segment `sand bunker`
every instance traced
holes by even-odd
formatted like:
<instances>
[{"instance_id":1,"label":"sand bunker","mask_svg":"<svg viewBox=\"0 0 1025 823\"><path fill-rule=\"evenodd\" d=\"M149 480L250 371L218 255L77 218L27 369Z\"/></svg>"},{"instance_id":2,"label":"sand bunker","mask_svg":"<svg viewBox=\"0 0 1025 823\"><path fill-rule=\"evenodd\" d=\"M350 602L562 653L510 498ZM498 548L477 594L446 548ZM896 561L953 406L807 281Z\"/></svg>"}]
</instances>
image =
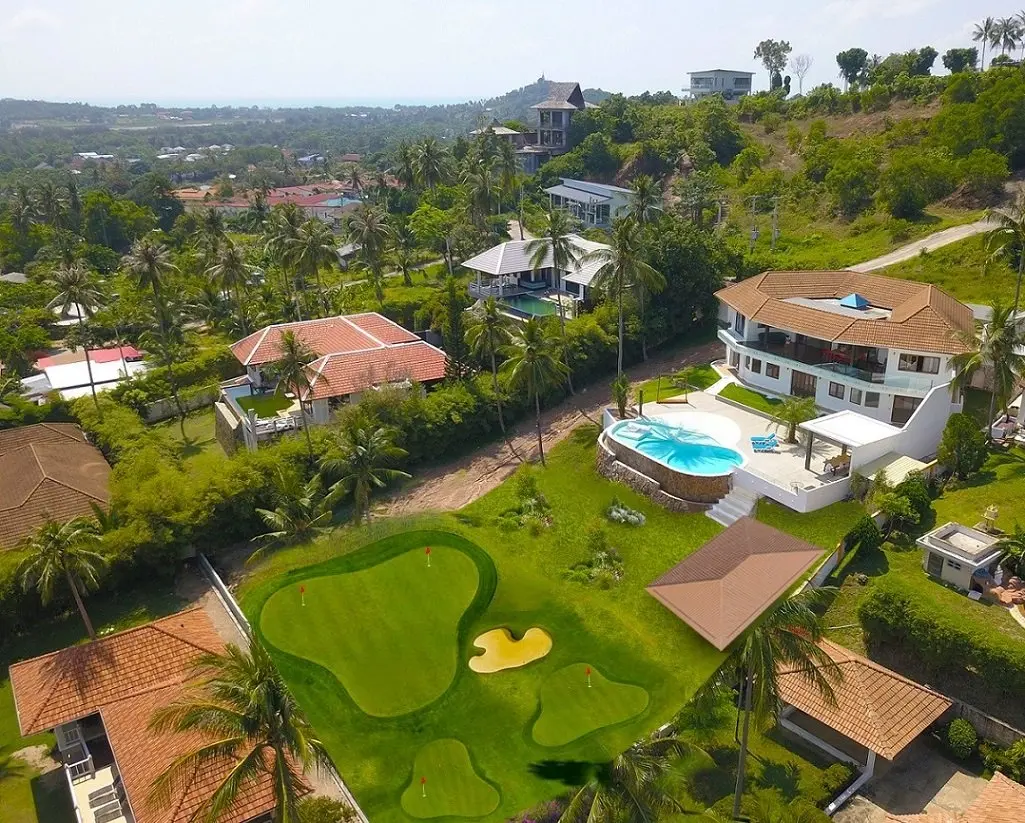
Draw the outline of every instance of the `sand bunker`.
<instances>
[{"instance_id":1,"label":"sand bunker","mask_svg":"<svg viewBox=\"0 0 1025 823\"><path fill-rule=\"evenodd\" d=\"M479 673L492 673L511 668L521 667L548 654L552 647L552 639L548 633L538 627L530 627L521 639L514 639L510 631L506 628L493 629L477 637L474 642L475 646L484 650L484 653L470 659L469 665L472 670Z\"/></svg>"}]
</instances>

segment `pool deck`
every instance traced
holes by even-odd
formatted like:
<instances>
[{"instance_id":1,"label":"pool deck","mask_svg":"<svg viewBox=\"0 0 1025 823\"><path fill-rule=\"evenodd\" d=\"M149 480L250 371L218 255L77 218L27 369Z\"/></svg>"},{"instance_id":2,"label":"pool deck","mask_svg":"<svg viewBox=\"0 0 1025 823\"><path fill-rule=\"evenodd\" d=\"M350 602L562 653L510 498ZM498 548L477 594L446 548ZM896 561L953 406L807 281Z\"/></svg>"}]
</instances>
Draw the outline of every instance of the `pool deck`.
<instances>
[{"instance_id":1,"label":"pool deck","mask_svg":"<svg viewBox=\"0 0 1025 823\"><path fill-rule=\"evenodd\" d=\"M650 417L685 415L696 412L716 414L731 421L739 428L740 436L738 442L722 442L737 449L746 459L744 469L760 476L787 490L795 486L804 489L821 487L837 478L824 472L824 460L840 453L840 448L816 439L813 445L810 471L804 468L806 449L804 443L788 444L783 442L785 431L777 431L778 445L773 452L754 452L750 439L753 435L763 437L778 429L768 418L727 403L706 392L690 392L687 403L644 403L644 415Z\"/></svg>"}]
</instances>

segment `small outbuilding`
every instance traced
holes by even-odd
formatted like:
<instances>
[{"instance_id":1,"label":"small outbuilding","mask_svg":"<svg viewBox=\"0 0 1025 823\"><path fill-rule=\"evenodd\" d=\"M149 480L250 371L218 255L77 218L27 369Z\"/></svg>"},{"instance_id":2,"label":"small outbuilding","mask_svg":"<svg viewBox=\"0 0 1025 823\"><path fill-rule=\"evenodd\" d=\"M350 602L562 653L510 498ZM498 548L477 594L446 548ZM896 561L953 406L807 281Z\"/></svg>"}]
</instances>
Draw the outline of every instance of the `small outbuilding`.
<instances>
[{"instance_id":1,"label":"small outbuilding","mask_svg":"<svg viewBox=\"0 0 1025 823\"><path fill-rule=\"evenodd\" d=\"M992 581L1003 551L995 546L999 537L958 523L948 522L919 537L916 542L923 552L923 567L929 575L968 592L985 592L983 581Z\"/></svg>"}]
</instances>

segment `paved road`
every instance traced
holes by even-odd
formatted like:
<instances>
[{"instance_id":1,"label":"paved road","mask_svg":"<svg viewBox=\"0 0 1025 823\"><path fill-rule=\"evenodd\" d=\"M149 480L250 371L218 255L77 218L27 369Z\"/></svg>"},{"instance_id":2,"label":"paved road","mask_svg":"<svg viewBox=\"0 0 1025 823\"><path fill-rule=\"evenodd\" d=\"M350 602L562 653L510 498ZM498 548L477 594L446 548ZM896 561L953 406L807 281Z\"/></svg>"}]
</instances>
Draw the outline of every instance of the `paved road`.
<instances>
[{"instance_id":1,"label":"paved road","mask_svg":"<svg viewBox=\"0 0 1025 823\"><path fill-rule=\"evenodd\" d=\"M923 250L931 251L978 234L984 233L993 229L995 225L985 220L949 228L920 239L887 254L865 262L848 267L852 271L867 272L875 271L918 256Z\"/></svg>"}]
</instances>

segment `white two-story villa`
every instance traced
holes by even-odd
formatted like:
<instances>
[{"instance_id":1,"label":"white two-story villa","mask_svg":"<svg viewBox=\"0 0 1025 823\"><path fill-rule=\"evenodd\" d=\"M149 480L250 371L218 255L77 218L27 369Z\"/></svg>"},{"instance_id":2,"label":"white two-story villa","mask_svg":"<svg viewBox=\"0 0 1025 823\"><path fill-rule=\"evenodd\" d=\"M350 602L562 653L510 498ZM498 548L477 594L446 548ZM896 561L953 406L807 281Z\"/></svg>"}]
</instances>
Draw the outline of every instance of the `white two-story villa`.
<instances>
[{"instance_id":1,"label":"white two-story villa","mask_svg":"<svg viewBox=\"0 0 1025 823\"><path fill-rule=\"evenodd\" d=\"M725 308L719 338L725 343L727 360L743 382L778 394L814 397L818 406L835 411L850 410L902 427L932 389L949 384L954 377L952 358L964 349L956 333L973 329L973 310L933 285L849 271L810 271L806 272L768 272L728 286L716 293ZM950 394L950 413L962 409L961 396Z\"/></svg>"}]
</instances>

